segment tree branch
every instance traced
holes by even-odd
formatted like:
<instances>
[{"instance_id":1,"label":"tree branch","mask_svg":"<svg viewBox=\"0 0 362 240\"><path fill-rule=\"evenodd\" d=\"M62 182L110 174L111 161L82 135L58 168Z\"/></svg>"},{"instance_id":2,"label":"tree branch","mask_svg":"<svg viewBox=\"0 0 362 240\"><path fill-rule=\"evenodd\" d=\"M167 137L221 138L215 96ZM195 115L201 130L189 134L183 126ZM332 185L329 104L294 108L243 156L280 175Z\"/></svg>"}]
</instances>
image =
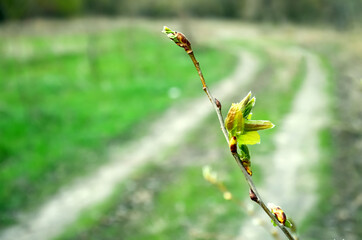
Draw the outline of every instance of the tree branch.
<instances>
[{"instance_id":1,"label":"tree branch","mask_svg":"<svg viewBox=\"0 0 362 240\"><path fill-rule=\"evenodd\" d=\"M190 43L185 36L181 33L173 31L164 26L164 31L168 36L172 40L179 46L184 48L187 53L190 57L197 71L201 81L203 89L210 101L216 112L220 125L222 131L229 146L229 139L228 132L225 126L224 120L221 111L221 105L218 100L213 97L210 91L207 86L199 64L195 57ZM251 176L248 173L244 167L243 168L242 162L237 152L231 152L237 164L241 170L250 188L255 195L256 196L255 201L265 212L276 224L280 228L287 238L291 240L295 240L292 235L284 225L279 222L275 216L265 204L257 190Z\"/></svg>"}]
</instances>

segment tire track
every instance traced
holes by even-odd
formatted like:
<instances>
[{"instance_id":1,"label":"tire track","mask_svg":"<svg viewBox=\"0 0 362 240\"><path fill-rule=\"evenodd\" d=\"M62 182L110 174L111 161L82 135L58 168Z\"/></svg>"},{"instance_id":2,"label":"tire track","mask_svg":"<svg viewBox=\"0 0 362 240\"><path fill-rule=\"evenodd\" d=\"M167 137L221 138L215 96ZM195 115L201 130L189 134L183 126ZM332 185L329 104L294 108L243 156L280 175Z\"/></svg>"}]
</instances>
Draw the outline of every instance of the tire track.
<instances>
[{"instance_id":1,"label":"tire track","mask_svg":"<svg viewBox=\"0 0 362 240\"><path fill-rule=\"evenodd\" d=\"M288 49L293 53L305 58L307 66L307 72L304 81L293 102L291 112L284 117L284 121L274 139L276 148L271 158L266 157L260 161L263 169L264 186L259 187L259 191L265 200L281 206L286 213L298 224L305 218L316 202L318 181L313 173L313 169L318 165L318 159L320 158L318 133L327 122L327 95L325 91L327 77L325 71L322 69L320 60L317 56L298 48ZM262 230L259 232L252 221L245 220L242 225L238 239L272 239L271 234ZM261 219L267 219L264 212L258 211L258 216Z\"/></svg>"}]
</instances>

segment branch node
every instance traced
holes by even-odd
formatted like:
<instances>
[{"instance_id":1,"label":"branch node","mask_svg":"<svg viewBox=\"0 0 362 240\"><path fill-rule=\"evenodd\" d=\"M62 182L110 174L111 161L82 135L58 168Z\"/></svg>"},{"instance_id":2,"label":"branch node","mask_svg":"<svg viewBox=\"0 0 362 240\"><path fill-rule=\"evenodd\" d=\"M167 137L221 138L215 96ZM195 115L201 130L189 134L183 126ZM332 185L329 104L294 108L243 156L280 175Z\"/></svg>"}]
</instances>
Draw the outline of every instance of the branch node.
<instances>
[{"instance_id":1,"label":"branch node","mask_svg":"<svg viewBox=\"0 0 362 240\"><path fill-rule=\"evenodd\" d=\"M259 203L259 199L258 198L252 189L250 187L249 191L249 195L252 201L257 202L255 203Z\"/></svg>"},{"instance_id":2,"label":"branch node","mask_svg":"<svg viewBox=\"0 0 362 240\"><path fill-rule=\"evenodd\" d=\"M217 98L213 99L215 100L215 103L218 109L221 110L222 106L220 102Z\"/></svg>"}]
</instances>

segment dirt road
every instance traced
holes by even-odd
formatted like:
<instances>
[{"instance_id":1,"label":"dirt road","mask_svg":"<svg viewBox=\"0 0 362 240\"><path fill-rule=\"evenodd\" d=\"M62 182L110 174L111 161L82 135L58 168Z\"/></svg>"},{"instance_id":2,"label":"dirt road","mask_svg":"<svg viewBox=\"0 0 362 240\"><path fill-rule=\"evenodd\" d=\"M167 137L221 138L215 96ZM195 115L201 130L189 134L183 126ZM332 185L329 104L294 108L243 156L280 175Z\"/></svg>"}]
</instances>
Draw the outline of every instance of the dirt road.
<instances>
[{"instance_id":1,"label":"dirt road","mask_svg":"<svg viewBox=\"0 0 362 240\"><path fill-rule=\"evenodd\" d=\"M313 174L313 170L317 165L320 158L318 136L319 132L327 122L327 115L326 74L321 65L319 58L312 54L297 48L287 49L295 54L305 58L307 65L307 73L301 87L293 101L292 109L285 118L282 125L276 128L277 133L274 140L276 148L272 157L268 156L263 157L266 164L261 165L264 171L263 173L264 185L259 187L259 191L263 198L268 201L281 206L286 212L295 222L300 223L307 215L316 202L316 196L319 196L315 192L318 185L318 179ZM254 221L243 221L239 236L239 239L273 239L269 233L262 230L258 231ZM258 215L261 219L265 219L265 213L258 210Z\"/></svg>"}]
</instances>

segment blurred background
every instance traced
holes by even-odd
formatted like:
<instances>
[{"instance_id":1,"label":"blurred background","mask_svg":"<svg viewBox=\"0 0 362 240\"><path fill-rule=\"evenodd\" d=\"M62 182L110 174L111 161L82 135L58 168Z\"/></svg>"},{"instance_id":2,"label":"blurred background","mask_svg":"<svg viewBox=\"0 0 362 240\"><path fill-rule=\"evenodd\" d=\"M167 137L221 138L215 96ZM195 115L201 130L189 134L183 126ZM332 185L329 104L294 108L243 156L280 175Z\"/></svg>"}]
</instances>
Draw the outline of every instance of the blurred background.
<instances>
[{"instance_id":1,"label":"blurred background","mask_svg":"<svg viewBox=\"0 0 362 240\"><path fill-rule=\"evenodd\" d=\"M362 239L362 205L362 107L362 0L320 0L192 0L177 1L155 0L52 0L0 0L0 239L240 239L285 239L267 217L249 198L247 184L229 152L211 105L203 92L196 72L186 53L171 42L161 31L164 25L184 33L189 37L210 89L222 103L224 116L232 102L239 102L250 90L257 98L253 119L268 119L277 126L273 129L260 133L262 144L251 146L253 177L265 201L280 205L294 222L300 239ZM220 189L204 179L201 169L209 165L227 189ZM223 198L224 191L231 191L232 201Z\"/></svg>"}]
</instances>

